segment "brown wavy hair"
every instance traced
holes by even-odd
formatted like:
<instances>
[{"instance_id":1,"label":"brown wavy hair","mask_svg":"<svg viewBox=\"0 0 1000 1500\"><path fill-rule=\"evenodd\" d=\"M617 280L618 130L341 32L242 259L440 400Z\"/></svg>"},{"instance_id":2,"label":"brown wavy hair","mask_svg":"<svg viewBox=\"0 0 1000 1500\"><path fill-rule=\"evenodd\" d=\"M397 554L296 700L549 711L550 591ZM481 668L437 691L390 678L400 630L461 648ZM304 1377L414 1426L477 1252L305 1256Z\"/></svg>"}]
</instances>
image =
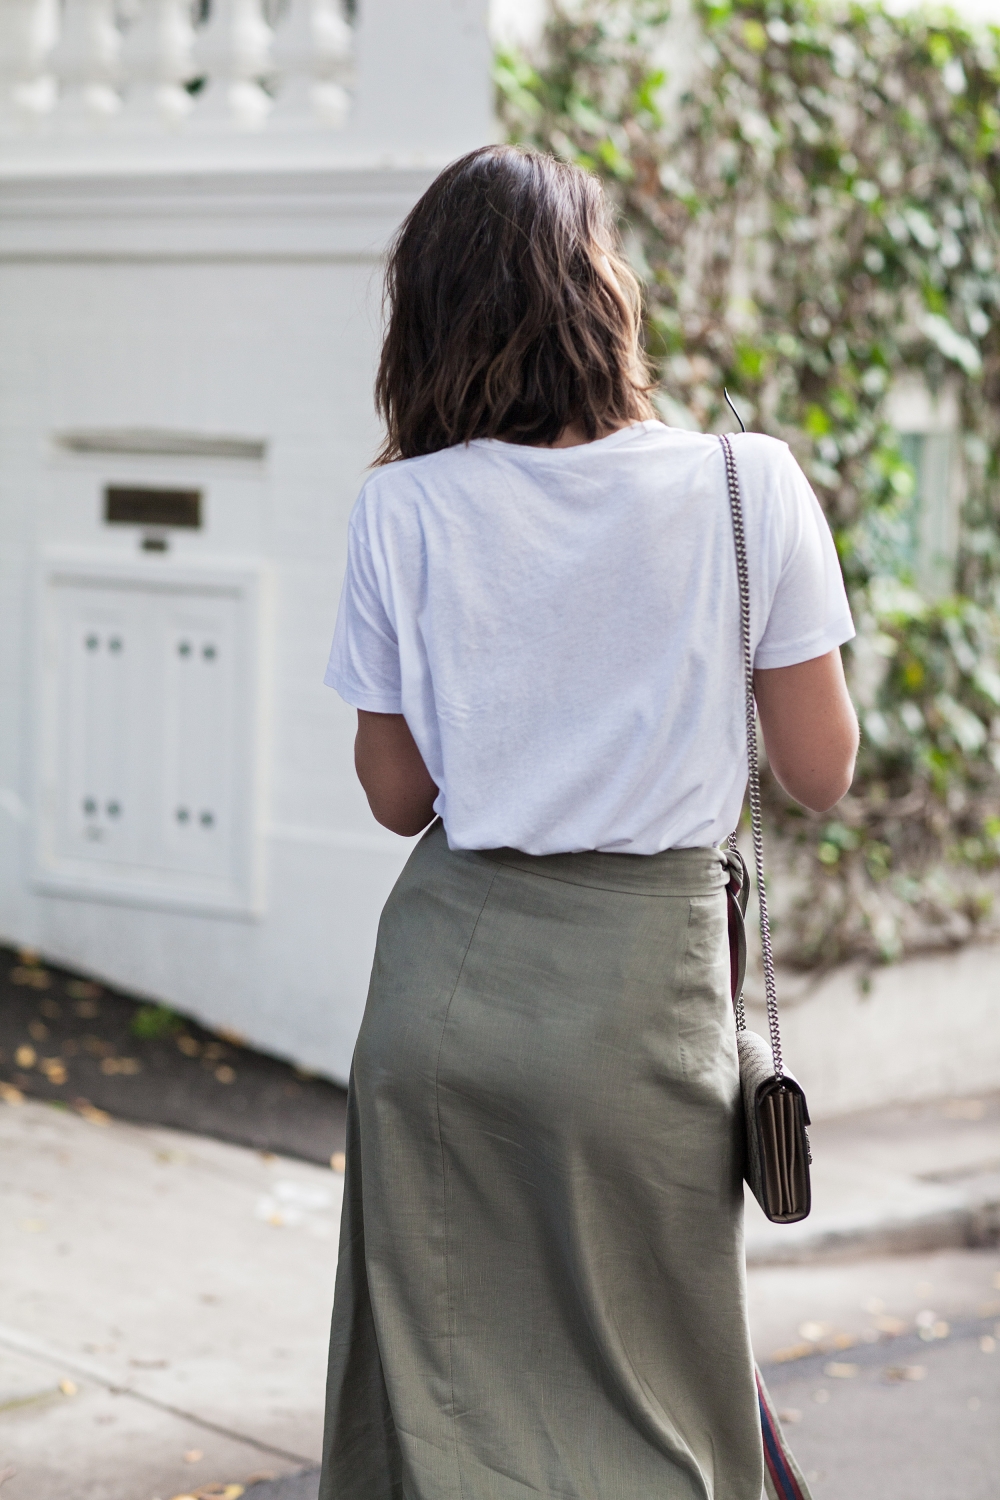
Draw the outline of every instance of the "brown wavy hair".
<instances>
[{"instance_id":1,"label":"brown wavy hair","mask_svg":"<svg viewBox=\"0 0 1000 1500\"><path fill-rule=\"evenodd\" d=\"M573 422L591 439L628 422L652 417L649 372L640 349L641 291L624 259L612 214L597 177L539 151L495 144L472 152L445 168L408 214L390 247L385 284L387 326L375 388L376 405L387 430L376 463L422 455L478 438L502 438L519 444L550 444Z\"/></svg>"}]
</instances>

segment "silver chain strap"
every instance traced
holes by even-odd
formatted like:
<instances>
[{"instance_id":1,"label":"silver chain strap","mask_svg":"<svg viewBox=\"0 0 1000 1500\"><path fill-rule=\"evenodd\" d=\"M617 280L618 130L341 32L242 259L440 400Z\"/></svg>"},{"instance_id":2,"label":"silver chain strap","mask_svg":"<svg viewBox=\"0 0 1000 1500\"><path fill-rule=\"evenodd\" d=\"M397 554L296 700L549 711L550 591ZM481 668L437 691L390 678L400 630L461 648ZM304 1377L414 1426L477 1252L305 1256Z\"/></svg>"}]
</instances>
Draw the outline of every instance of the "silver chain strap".
<instances>
[{"instance_id":1,"label":"silver chain strap","mask_svg":"<svg viewBox=\"0 0 1000 1500\"><path fill-rule=\"evenodd\" d=\"M749 796L768 1023L775 1076L780 1084L783 1075L783 1067L773 959L764 875L761 806L750 619L750 594L747 555L738 472L729 435L718 436L724 455L734 538L739 589L742 658L745 681L745 698ZM737 1030L745 1029L745 1017L742 993L736 1011ZM735 831L728 840L730 848L736 849Z\"/></svg>"}]
</instances>

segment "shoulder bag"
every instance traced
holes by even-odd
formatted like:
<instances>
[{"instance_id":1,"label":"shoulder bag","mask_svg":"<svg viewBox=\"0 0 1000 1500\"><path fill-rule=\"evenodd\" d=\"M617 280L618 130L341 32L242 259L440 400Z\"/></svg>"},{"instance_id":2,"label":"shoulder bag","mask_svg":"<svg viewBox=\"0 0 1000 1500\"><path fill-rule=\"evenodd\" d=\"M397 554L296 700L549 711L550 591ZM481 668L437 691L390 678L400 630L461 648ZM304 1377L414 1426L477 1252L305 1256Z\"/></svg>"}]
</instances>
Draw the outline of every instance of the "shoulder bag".
<instances>
[{"instance_id":1,"label":"shoulder bag","mask_svg":"<svg viewBox=\"0 0 1000 1500\"><path fill-rule=\"evenodd\" d=\"M738 473L730 437L721 435L733 529L739 590L742 657L744 674L749 796L768 1023L769 1041L746 1028L743 992L746 964L746 940L744 920L749 893L748 873L733 832L728 841L729 880L727 889L730 953L731 989L736 1022L740 1077L746 1129L745 1178L767 1218L775 1223L792 1223L807 1217L811 1206L810 1170L811 1156L807 1132L809 1116L803 1089L783 1064L763 864L760 791L750 621L750 595L747 556Z\"/></svg>"}]
</instances>

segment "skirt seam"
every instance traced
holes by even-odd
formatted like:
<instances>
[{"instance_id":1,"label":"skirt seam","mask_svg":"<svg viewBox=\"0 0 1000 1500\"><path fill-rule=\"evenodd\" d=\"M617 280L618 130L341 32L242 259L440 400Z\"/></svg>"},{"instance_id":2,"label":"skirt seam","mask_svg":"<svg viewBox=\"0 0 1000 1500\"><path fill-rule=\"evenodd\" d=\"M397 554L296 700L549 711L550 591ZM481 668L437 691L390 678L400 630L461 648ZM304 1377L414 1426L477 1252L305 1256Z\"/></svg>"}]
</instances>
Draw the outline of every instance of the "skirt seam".
<instances>
[{"instance_id":1,"label":"skirt seam","mask_svg":"<svg viewBox=\"0 0 1000 1500\"><path fill-rule=\"evenodd\" d=\"M442 1195L444 1211L444 1249L448 1326L449 1377L451 1389L451 1411L456 1467L460 1497L465 1497L457 1430L453 1353L452 1308L447 1193L447 1178L440 1110L439 1080L441 1056L451 1008L461 981L467 959L492 889L500 872L498 868L494 873L484 894L481 906L468 940L443 1019L435 1064L434 1086L435 1090L435 1109L442 1174Z\"/></svg>"},{"instance_id":2,"label":"skirt seam","mask_svg":"<svg viewBox=\"0 0 1000 1500\"><path fill-rule=\"evenodd\" d=\"M689 971L691 929L693 912L692 898L688 898L687 918L685 926L683 950L683 956L680 968L680 982L678 989L682 995L687 993L690 984ZM688 1079L688 1052L681 1029L679 1028L679 1055L682 1075Z\"/></svg>"}]
</instances>

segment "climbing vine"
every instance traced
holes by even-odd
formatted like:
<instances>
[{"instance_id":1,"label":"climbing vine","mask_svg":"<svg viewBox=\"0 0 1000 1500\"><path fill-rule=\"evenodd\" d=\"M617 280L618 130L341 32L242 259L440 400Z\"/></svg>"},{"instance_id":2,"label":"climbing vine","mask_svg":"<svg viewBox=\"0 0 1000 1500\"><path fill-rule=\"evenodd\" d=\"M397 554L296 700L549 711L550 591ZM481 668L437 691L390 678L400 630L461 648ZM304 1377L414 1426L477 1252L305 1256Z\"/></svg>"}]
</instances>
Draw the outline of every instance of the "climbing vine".
<instances>
[{"instance_id":1,"label":"climbing vine","mask_svg":"<svg viewBox=\"0 0 1000 1500\"><path fill-rule=\"evenodd\" d=\"M682 16L656 0L555 0L535 55L504 53L496 59L501 111L512 139L530 142L600 173L619 209L629 255L645 286L647 347L660 381L658 401L666 421L707 430L730 426L722 389L733 391L748 425L787 440L812 481L834 531L859 631L848 673L864 730L857 775L850 794L824 818L803 813L769 780L767 812L785 876L779 939L785 959L809 967L857 955L879 960L1000 929L1000 559L1000 27L969 29L952 16L890 15L878 6L804 0L696 0ZM916 469L890 418L906 382L954 418L954 480L964 495L959 534L941 586L919 558Z\"/></svg>"}]
</instances>

